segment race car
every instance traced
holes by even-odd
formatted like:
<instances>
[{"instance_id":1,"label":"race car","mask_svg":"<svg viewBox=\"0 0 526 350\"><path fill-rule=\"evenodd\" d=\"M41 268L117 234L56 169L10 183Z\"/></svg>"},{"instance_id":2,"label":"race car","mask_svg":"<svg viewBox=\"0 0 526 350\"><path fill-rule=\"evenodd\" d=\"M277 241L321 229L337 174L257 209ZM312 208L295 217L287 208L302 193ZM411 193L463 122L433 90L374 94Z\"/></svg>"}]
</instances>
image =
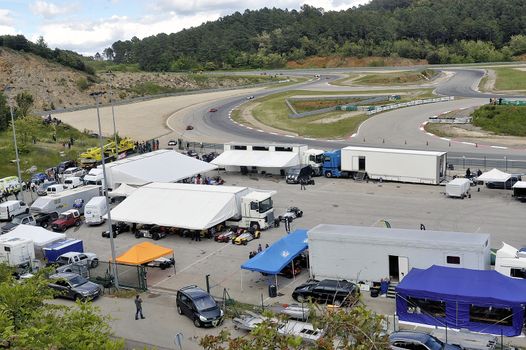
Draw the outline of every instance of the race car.
<instances>
[{"instance_id":1,"label":"race car","mask_svg":"<svg viewBox=\"0 0 526 350\"><path fill-rule=\"evenodd\" d=\"M130 227L131 226L126 223L122 222L117 222L116 224L112 224L113 237L115 238L118 235L124 232L126 232L130 231ZM110 234L109 230L106 230L102 232L102 237L109 238Z\"/></svg>"},{"instance_id":2,"label":"race car","mask_svg":"<svg viewBox=\"0 0 526 350\"><path fill-rule=\"evenodd\" d=\"M249 241L256 239L259 239L261 235L261 231L257 230L251 232L247 231L243 233L232 239L232 243L238 245L247 245Z\"/></svg>"},{"instance_id":3,"label":"race car","mask_svg":"<svg viewBox=\"0 0 526 350\"><path fill-rule=\"evenodd\" d=\"M229 242L232 238L234 238L239 235L245 231L244 229L232 228L229 229L225 231L221 232L220 232L215 235L214 236L214 240L218 242L222 242L225 243Z\"/></svg>"},{"instance_id":4,"label":"race car","mask_svg":"<svg viewBox=\"0 0 526 350\"><path fill-rule=\"evenodd\" d=\"M301 210L297 207L290 207L286 210L288 211L284 214L279 216L278 218L280 222L286 222L284 221L292 222L294 219L299 218L303 216L303 211Z\"/></svg>"},{"instance_id":5,"label":"race car","mask_svg":"<svg viewBox=\"0 0 526 350\"><path fill-rule=\"evenodd\" d=\"M165 237L167 235L168 231L163 227L156 225L143 225L139 227L138 228L136 232L135 230L135 237L138 238L150 238L154 240L158 240Z\"/></svg>"},{"instance_id":6,"label":"race car","mask_svg":"<svg viewBox=\"0 0 526 350\"><path fill-rule=\"evenodd\" d=\"M171 258L161 257L159 258L154 260L148 263L144 264L145 266L150 267L157 267L161 269L161 270L165 270L165 269L175 265L175 261L174 258Z\"/></svg>"}]
</instances>

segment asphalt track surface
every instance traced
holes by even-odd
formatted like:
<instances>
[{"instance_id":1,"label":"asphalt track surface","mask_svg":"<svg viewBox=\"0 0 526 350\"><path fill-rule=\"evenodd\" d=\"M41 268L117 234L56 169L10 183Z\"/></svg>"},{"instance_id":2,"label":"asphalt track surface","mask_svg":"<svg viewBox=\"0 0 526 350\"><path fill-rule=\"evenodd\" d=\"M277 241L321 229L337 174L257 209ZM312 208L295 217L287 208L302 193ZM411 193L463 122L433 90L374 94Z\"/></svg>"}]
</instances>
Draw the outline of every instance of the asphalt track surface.
<instances>
[{"instance_id":1,"label":"asphalt track surface","mask_svg":"<svg viewBox=\"0 0 526 350\"><path fill-rule=\"evenodd\" d=\"M462 97L453 101L410 107L382 113L369 118L351 138L344 140L325 140L297 137L293 135L270 133L233 123L229 116L230 111L247 101L246 96L224 99L219 103L203 104L198 108L190 110L184 115L184 122L194 126L193 136L221 142L233 141L263 143L302 143L314 148L333 149L354 145L429 150L447 151L452 163L482 167L516 167L526 169L526 150L480 145L469 142L458 142L428 134L421 129L421 125L431 116L453 110L486 104L490 97L502 96L515 98L525 96L496 95L477 92L476 88L485 72L480 69L440 69L446 72L453 72L452 77L436 85L435 92L438 95ZM280 92L292 90L309 90L320 91L328 82L341 78L343 73L356 72L360 70L329 70L318 79L313 79L304 83L273 89L264 90L254 94L256 98ZM315 73L320 75L320 70L300 70L292 72L272 72L290 75L302 75L312 77ZM219 109L214 113L207 112L212 107Z\"/></svg>"}]
</instances>

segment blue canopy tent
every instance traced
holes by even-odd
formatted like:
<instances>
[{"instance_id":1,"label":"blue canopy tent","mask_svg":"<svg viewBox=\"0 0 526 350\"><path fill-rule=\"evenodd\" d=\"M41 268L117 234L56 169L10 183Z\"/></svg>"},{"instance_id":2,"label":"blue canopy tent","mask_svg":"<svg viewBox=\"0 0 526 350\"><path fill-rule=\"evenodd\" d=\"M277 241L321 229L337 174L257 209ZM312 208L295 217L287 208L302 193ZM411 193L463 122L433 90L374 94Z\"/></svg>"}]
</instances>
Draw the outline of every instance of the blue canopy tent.
<instances>
[{"instance_id":1,"label":"blue canopy tent","mask_svg":"<svg viewBox=\"0 0 526 350\"><path fill-rule=\"evenodd\" d=\"M516 336L521 334L524 322L526 299L526 281L507 277L493 270L473 270L461 268L450 268L435 265L427 269L412 269L397 287L396 308L399 320L452 328L464 328L482 333L501 334L508 336Z\"/></svg>"},{"instance_id":2,"label":"blue canopy tent","mask_svg":"<svg viewBox=\"0 0 526 350\"><path fill-rule=\"evenodd\" d=\"M270 275L276 275L296 257L304 251L308 247L307 240L307 230L301 229L297 229L274 243L268 248L258 254L241 265L241 269L260 272Z\"/></svg>"}]
</instances>

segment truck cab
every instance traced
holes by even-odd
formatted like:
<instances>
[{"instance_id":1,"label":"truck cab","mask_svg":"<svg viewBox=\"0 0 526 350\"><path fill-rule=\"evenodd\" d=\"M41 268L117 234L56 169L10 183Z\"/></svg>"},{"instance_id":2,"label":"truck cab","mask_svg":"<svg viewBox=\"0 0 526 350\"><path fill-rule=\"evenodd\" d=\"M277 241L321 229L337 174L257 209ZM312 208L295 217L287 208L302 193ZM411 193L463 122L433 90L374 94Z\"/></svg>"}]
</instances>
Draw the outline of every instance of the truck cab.
<instances>
[{"instance_id":1,"label":"truck cab","mask_svg":"<svg viewBox=\"0 0 526 350\"><path fill-rule=\"evenodd\" d=\"M315 149L308 149L302 153L301 160L301 164L306 165L310 165L312 169L312 176L318 176L322 175L322 171L324 159L324 151Z\"/></svg>"},{"instance_id":2,"label":"truck cab","mask_svg":"<svg viewBox=\"0 0 526 350\"><path fill-rule=\"evenodd\" d=\"M257 230L263 230L273 226L274 218L273 202L271 197L274 192L253 191L241 198L241 218L238 220L230 220L226 223L240 227L247 228L251 227Z\"/></svg>"},{"instance_id":3,"label":"truck cab","mask_svg":"<svg viewBox=\"0 0 526 350\"><path fill-rule=\"evenodd\" d=\"M349 173L341 170L341 150L334 150L332 151L324 152L323 156L322 175L328 178L335 177L348 177Z\"/></svg>"}]
</instances>

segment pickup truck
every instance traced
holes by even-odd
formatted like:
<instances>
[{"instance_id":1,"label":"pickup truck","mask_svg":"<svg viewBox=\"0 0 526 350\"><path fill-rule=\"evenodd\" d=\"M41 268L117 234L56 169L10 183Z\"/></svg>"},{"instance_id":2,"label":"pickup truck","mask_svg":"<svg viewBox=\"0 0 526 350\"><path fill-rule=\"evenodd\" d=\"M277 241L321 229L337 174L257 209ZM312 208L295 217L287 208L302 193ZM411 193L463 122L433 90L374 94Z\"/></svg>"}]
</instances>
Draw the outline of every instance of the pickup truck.
<instances>
[{"instance_id":1,"label":"pickup truck","mask_svg":"<svg viewBox=\"0 0 526 350\"><path fill-rule=\"evenodd\" d=\"M51 227L53 231L58 231L65 232L69 227L76 226L80 226L82 222L81 221L81 217L79 211L75 209L70 209L60 214L57 220L56 220L51 223Z\"/></svg>"},{"instance_id":2,"label":"pickup truck","mask_svg":"<svg viewBox=\"0 0 526 350\"><path fill-rule=\"evenodd\" d=\"M31 214L24 214L14 217L12 221L6 224L2 228L2 233L6 233L11 231L21 224L40 226L46 228L50 223L58 218L58 214L55 212L51 213L41 213L33 215Z\"/></svg>"},{"instance_id":3,"label":"pickup truck","mask_svg":"<svg viewBox=\"0 0 526 350\"><path fill-rule=\"evenodd\" d=\"M61 266L74 264L79 265L85 265L89 268L94 268L98 266L99 260L96 254L92 253L69 252L61 255L57 258L56 263Z\"/></svg>"}]
</instances>

